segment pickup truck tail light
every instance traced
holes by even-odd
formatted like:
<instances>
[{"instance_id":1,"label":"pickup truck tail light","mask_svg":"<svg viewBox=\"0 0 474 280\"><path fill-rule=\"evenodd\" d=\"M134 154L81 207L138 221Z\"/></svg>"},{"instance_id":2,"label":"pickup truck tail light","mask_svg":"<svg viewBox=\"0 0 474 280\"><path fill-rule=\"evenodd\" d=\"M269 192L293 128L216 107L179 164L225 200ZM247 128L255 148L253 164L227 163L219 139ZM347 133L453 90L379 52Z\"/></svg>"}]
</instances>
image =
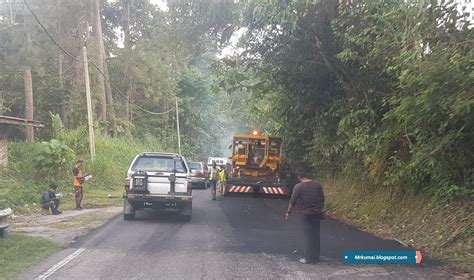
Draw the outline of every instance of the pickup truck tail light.
<instances>
[{"instance_id":1,"label":"pickup truck tail light","mask_svg":"<svg viewBox=\"0 0 474 280\"><path fill-rule=\"evenodd\" d=\"M126 178L128 179L125 179L124 190L127 194L128 193L130 189L130 179Z\"/></svg>"},{"instance_id":2,"label":"pickup truck tail light","mask_svg":"<svg viewBox=\"0 0 474 280\"><path fill-rule=\"evenodd\" d=\"M191 195L192 193L192 184L188 183L187 186L187 193Z\"/></svg>"}]
</instances>

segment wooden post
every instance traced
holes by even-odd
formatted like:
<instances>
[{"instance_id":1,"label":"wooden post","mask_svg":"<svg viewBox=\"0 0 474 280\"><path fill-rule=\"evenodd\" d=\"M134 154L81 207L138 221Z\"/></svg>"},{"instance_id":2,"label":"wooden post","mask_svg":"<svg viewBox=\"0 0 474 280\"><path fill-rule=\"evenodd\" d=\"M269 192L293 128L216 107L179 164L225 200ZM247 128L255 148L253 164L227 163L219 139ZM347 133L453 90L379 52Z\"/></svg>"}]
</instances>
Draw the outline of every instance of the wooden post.
<instances>
[{"instance_id":1,"label":"wooden post","mask_svg":"<svg viewBox=\"0 0 474 280\"><path fill-rule=\"evenodd\" d=\"M31 71L31 67L27 66L26 66L24 70L24 75L25 97L25 119L29 120L33 120L34 114L33 95L32 76ZM35 139L34 134L34 128L30 126L28 126L24 129L26 129L26 137L27 143L33 143Z\"/></svg>"},{"instance_id":2,"label":"wooden post","mask_svg":"<svg viewBox=\"0 0 474 280\"><path fill-rule=\"evenodd\" d=\"M1 133L0 131L0 167L6 167L8 163L8 145L6 136Z\"/></svg>"},{"instance_id":3,"label":"wooden post","mask_svg":"<svg viewBox=\"0 0 474 280\"><path fill-rule=\"evenodd\" d=\"M87 111L88 117L89 139L90 148L91 160L93 161L95 158L95 149L94 130L93 123L92 106L91 97L90 86L89 75L88 66L87 53L86 46L83 46L83 56L84 70L86 93Z\"/></svg>"}]
</instances>

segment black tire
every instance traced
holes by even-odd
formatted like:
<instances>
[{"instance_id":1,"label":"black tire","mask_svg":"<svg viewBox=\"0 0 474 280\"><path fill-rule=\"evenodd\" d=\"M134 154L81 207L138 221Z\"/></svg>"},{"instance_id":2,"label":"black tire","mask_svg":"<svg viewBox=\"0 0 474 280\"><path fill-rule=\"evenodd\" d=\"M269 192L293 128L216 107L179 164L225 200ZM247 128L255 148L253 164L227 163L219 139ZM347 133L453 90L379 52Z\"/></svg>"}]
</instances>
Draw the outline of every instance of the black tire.
<instances>
[{"instance_id":1,"label":"black tire","mask_svg":"<svg viewBox=\"0 0 474 280\"><path fill-rule=\"evenodd\" d=\"M184 221L189 221L191 220L192 212L192 202L188 202L181 210L181 216Z\"/></svg>"},{"instance_id":2,"label":"black tire","mask_svg":"<svg viewBox=\"0 0 474 280\"><path fill-rule=\"evenodd\" d=\"M259 188L257 187L253 187L253 197L258 197L259 193Z\"/></svg>"},{"instance_id":3,"label":"black tire","mask_svg":"<svg viewBox=\"0 0 474 280\"><path fill-rule=\"evenodd\" d=\"M182 219L187 222L191 221L192 215L182 215Z\"/></svg>"},{"instance_id":4,"label":"black tire","mask_svg":"<svg viewBox=\"0 0 474 280\"><path fill-rule=\"evenodd\" d=\"M135 219L135 215L136 211L135 209L130 203L127 198L124 199L123 214L124 220L133 220Z\"/></svg>"},{"instance_id":5,"label":"black tire","mask_svg":"<svg viewBox=\"0 0 474 280\"><path fill-rule=\"evenodd\" d=\"M135 218L135 212L128 214L124 214L123 216L124 220L134 220Z\"/></svg>"}]
</instances>

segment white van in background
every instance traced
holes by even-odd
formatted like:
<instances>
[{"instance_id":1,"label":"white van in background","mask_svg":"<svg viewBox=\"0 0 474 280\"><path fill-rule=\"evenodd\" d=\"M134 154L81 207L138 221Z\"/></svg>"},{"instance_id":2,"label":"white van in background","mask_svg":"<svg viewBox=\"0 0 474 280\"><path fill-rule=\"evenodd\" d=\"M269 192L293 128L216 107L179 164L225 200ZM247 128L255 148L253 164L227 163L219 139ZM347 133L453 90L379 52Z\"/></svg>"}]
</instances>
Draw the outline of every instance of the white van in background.
<instances>
[{"instance_id":1,"label":"white van in background","mask_svg":"<svg viewBox=\"0 0 474 280\"><path fill-rule=\"evenodd\" d=\"M209 157L207 162L207 166L209 167L213 165L211 164L214 162L216 162L217 166L227 166L227 164L231 164L231 160L227 158L217 157Z\"/></svg>"}]
</instances>

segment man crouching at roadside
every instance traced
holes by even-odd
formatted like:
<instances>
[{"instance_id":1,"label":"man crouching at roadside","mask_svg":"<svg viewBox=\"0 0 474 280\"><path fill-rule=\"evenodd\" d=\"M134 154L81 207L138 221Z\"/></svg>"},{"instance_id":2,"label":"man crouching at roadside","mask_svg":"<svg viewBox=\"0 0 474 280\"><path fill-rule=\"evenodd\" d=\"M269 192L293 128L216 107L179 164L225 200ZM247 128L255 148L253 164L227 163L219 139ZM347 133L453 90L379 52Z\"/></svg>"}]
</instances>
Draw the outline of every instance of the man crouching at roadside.
<instances>
[{"instance_id":1,"label":"man crouching at roadside","mask_svg":"<svg viewBox=\"0 0 474 280\"><path fill-rule=\"evenodd\" d=\"M56 191L57 187L53 182L51 185L50 183L48 190L43 193L41 200L42 208L46 210L51 210L51 214L56 215L60 214L63 212L58 210L60 202L59 198L57 197L56 196Z\"/></svg>"}]
</instances>

